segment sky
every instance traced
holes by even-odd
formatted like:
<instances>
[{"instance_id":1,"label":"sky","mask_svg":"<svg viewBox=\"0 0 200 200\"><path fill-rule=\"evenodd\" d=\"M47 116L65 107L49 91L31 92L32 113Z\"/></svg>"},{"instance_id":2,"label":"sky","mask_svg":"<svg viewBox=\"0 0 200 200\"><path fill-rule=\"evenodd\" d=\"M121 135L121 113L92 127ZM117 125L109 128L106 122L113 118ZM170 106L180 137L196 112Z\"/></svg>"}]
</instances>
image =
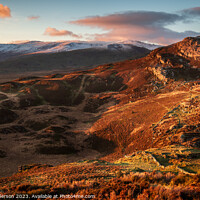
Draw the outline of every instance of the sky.
<instances>
[{"instance_id":1,"label":"sky","mask_svg":"<svg viewBox=\"0 0 200 200\"><path fill-rule=\"evenodd\" d=\"M0 43L10 43L16 41L28 41L32 40L43 41L56 41L71 40L94 41L114 41L137 40L166 45L179 41L188 36L196 36L200 35L200 0L113 0L0 0Z\"/></svg>"}]
</instances>

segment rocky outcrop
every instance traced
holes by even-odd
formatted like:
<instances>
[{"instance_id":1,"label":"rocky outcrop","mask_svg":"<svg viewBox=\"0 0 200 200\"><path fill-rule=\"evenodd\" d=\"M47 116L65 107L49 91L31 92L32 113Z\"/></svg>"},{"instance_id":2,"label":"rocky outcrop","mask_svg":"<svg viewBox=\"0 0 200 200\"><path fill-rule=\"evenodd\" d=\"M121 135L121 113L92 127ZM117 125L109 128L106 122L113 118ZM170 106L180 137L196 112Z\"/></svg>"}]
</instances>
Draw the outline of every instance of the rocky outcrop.
<instances>
[{"instance_id":1,"label":"rocky outcrop","mask_svg":"<svg viewBox=\"0 0 200 200\"><path fill-rule=\"evenodd\" d=\"M151 66L150 66L149 70L153 72L154 75L158 77L158 79L164 82L166 82L170 79L180 80L197 80L200 76L200 37L190 37L186 38L182 41L172 45L165 47L159 48L153 51L149 54L147 58L150 59Z\"/></svg>"},{"instance_id":2,"label":"rocky outcrop","mask_svg":"<svg viewBox=\"0 0 200 200\"><path fill-rule=\"evenodd\" d=\"M165 74L166 74L166 72L165 68L162 67L162 65L156 65L158 66L153 66L149 68L148 67L149 71L150 71L161 81L165 83L169 80L168 79Z\"/></svg>"},{"instance_id":3,"label":"rocky outcrop","mask_svg":"<svg viewBox=\"0 0 200 200\"><path fill-rule=\"evenodd\" d=\"M182 41L178 43L177 42L177 46L179 53L178 51L178 55L200 61L200 36L196 37L188 37L186 38Z\"/></svg>"}]
</instances>

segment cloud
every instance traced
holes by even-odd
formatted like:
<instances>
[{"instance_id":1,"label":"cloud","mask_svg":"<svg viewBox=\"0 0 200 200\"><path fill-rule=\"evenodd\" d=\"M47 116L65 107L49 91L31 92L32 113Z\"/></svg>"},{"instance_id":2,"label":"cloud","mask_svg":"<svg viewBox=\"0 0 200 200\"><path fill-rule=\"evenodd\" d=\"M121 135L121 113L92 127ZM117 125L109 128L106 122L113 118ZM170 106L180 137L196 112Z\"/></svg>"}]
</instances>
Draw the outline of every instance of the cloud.
<instances>
[{"instance_id":1,"label":"cloud","mask_svg":"<svg viewBox=\"0 0 200 200\"><path fill-rule=\"evenodd\" d=\"M106 29L112 27L110 26L115 27L121 25L126 26L124 25L135 26L150 26L148 25L155 26L161 26L165 25L172 24L177 21L182 19L182 16L175 14L171 14L163 12L140 11L137 12L133 11L129 12L119 13L101 17L99 16L87 17L89 18L82 19L75 21L71 21L71 23L82 25L98 27L102 27Z\"/></svg>"},{"instance_id":2,"label":"cloud","mask_svg":"<svg viewBox=\"0 0 200 200\"><path fill-rule=\"evenodd\" d=\"M54 36L70 36L76 38L81 38L81 36L73 33L73 32L66 30L58 30L55 28L48 27L48 29L47 27L44 33L45 35Z\"/></svg>"},{"instance_id":3,"label":"cloud","mask_svg":"<svg viewBox=\"0 0 200 200\"><path fill-rule=\"evenodd\" d=\"M28 16L28 20L36 20L40 18L40 16Z\"/></svg>"},{"instance_id":4,"label":"cloud","mask_svg":"<svg viewBox=\"0 0 200 200\"><path fill-rule=\"evenodd\" d=\"M0 18L6 18L11 17L11 12L9 7L5 6L4 7L1 3L0 6Z\"/></svg>"},{"instance_id":5,"label":"cloud","mask_svg":"<svg viewBox=\"0 0 200 200\"><path fill-rule=\"evenodd\" d=\"M188 17L192 16L191 17L197 16L200 17L200 7L192 7L194 8L185 9L181 11L182 16L183 15L186 15Z\"/></svg>"},{"instance_id":6,"label":"cloud","mask_svg":"<svg viewBox=\"0 0 200 200\"><path fill-rule=\"evenodd\" d=\"M93 35L94 39L99 40L109 41L120 40L128 40L132 39L137 40L141 40L160 43L163 44L169 44L188 36L188 35L193 36L199 35L200 33L195 32L191 31L181 32L177 32L167 28L168 25L172 25L178 22L186 22L187 18L185 10L183 13L168 13L164 12L144 11L128 11L130 12L117 13L105 16L96 16L88 17L74 21L69 22L78 25L93 27L97 27L102 29L106 31L106 33ZM198 13L197 7L187 11L193 13Z\"/></svg>"}]
</instances>

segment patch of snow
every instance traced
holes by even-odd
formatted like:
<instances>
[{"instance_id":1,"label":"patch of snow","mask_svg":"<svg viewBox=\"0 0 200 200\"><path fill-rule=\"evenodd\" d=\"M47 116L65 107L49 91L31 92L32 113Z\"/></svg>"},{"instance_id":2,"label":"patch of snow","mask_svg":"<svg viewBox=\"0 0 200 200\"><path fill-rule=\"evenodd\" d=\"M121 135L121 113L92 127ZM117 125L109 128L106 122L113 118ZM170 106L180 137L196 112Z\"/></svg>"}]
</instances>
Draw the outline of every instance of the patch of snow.
<instances>
[{"instance_id":1,"label":"patch of snow","mask_svg":"<svg viewBox=\"0 0 200 200\"><path fill-rule=\"evenodd\" d=\"M0 52L3 53L17 53L22 54L41 53L51 53L69 51L82 49L95 48L104 48L112 50L122 50L129 49L133 46L142 47L152 50L161 46L153 44L138 41L134 41L130 40L131 41L110 42L101 42L93 41L95 42L78 41L72 42L68 41L52 42L30 41L22 42L16 42L8 44L0 44Z\"/></svg>"}]
</instances>

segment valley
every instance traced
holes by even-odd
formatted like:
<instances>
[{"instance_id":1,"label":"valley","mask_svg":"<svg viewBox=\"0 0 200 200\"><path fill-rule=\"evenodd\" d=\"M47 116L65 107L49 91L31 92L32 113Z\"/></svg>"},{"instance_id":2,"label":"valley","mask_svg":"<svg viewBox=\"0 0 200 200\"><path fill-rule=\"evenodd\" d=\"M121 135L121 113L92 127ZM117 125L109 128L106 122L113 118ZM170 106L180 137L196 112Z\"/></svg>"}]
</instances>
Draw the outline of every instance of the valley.
<instances>
[{"instance_id":1,"label":"valley","mask_svg":"<svg viewBox=\"0 0 200 200\"><path fill-rule=\"evenodd\" d=\"M20 192L26 194L62 194L67 193L80 195L93 194L99 199L122 199L128 196L133 199L141 199L146 196L153 198L157 197L161 199L161 191L163 191L163 198L173 199L175 194L183 194L188 198L193 197L197 199L200 193L199 189L200 145L200 69L200 37L187 37L183 41L164 47L160 47L152 51L147 55L139 58L102 64L95 68L67 73L59 73L41 76L29 76L1 83L0 88L0 145L1 173L0 186L4 194L15 194Z\"/></svg>"}]
</instances>

